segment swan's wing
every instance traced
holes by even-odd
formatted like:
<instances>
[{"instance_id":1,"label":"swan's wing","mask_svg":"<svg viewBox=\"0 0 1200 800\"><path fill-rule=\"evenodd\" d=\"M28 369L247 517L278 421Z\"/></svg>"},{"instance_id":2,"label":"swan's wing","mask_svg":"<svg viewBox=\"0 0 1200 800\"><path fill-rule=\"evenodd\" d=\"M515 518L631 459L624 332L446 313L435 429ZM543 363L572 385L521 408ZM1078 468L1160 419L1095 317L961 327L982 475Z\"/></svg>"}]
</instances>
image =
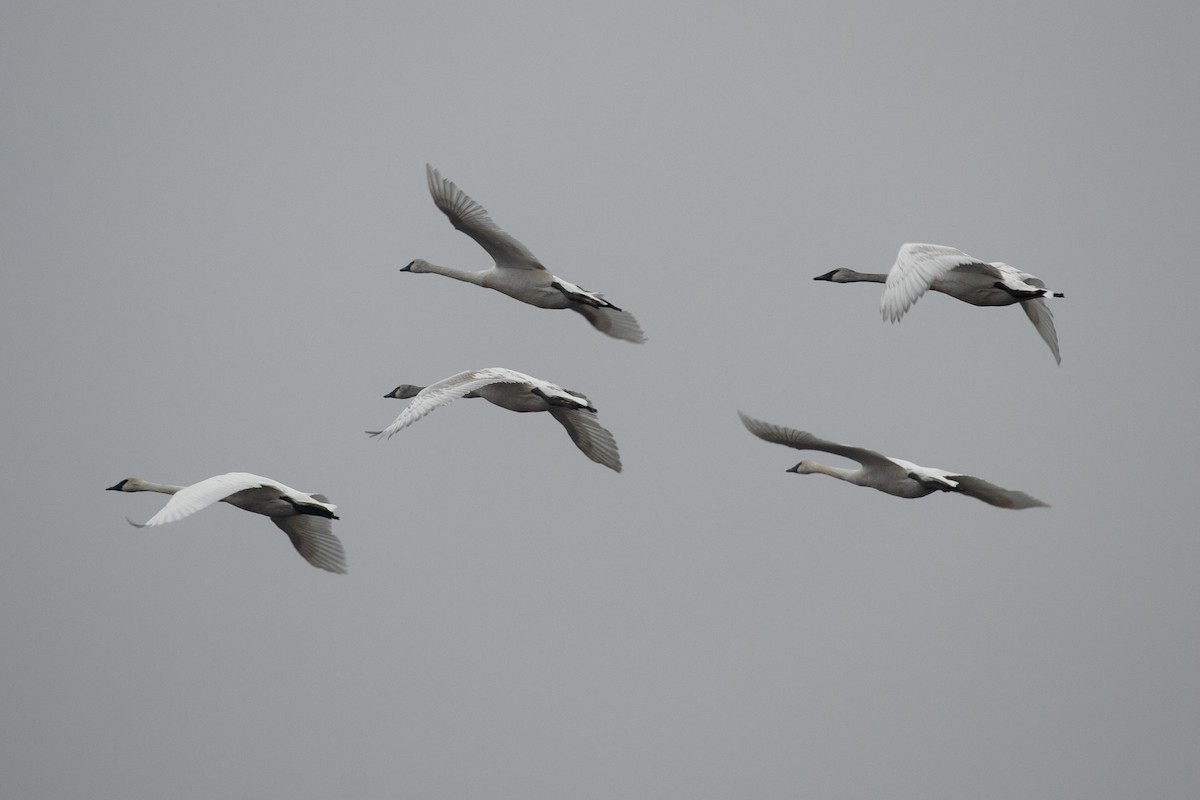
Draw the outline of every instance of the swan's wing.
<instances>
[{"instance_id":1,"label":"swan's wing","mask_svg":"<svg viewBox=\"0 0 1200 800\"><path fill-rule=\"evenodd\" d=\"M450 180L441 176L440 172L426 164L429 189L436 206L445 213L455 228L471 237L492 256L498 267L537 270L546 270L524 245L501 229L489 216L486 210L462 191Z\"/></svg>"},{"instance_id":2,"label":"swan's wing","mask_svg":"<svg viewBox=\"0 0 1200 800\"><path fill-rule=\"evenodd\" d=\"M290 517L271 517L272 522L287 534L297 551L313 566L338 574L347 574L346 558L342 544L333 533L330 519L308 514L298 514Z\"/></svg>"},{"instance_id":3,"label":"swan's wing","mask_svg":"<svg viewBox=\"0 0 1200 800\"><path fill-rule=\"evenodd\" d=\"M998 276L994 266L980 261L954 248L940 245L908 243L901 247L894 265L888 273L880 307L883 318L891 322L898 322L906 311L928 290L935 280L956 269Z\"/></svg>"},{"instance_id":4,"label":"swan's wing","mask_svg":"<svg viewBox=\"0 0 1200 800\"><path fill-rule=\"evenodd\" d=\"M903 476L906 472L900 465L882 454L868 449L840 444L821 439L810 433L769 423L752 418L740 411L738 413L746 428L754 435L766 441L802 450L817 450L848 458L874 470L882 470Z\"/></svg>"},{"instance_id":5,"label":"swan's wing","mask_svg":"<svg viewBox=\"0 0 1200 800\"><path fill-rule=\"evenodd\" d=\"M556 406L549 409L550 414L564 427L577 447L592 460L618 472L623 470L614 436L596 421L596 413L589 411Z\"/></svg>"},{"instance_id":6,"label":"swan's wing","mask_svg":"<svg viewBox=\"0 0 1200 800\"><path fill-rule=\"evenodd\" d=\"M389 426L380 431L367 431L373 437L390 437L436 409L487 385L499 383L543 383L535 378L506 368L485 368L485 369L465 371L433 383L418 393L409 404Z\"/></svg>"},{"instance_id":7,"label":"swan's wing","mask_svg":"<svg viewBox=\"0 0 1200 800\"><path fill-rule=\"evenodd\" d=\"M1057 337L1051 310L1042 297L1020 302L1022 308L1050 349L1056 360L1056 363L1061 364L1061 359Z\"/></svg>"},{"instance_id":8,"label":"swan's wing","mask_svg":"<svg viewBox=\"0 0 1200 800\"><path fill-rule=\"evenodd\" d=\"M1041 501L1024 492L1004 489L979 478L965 475L950 475L951 479L957 483L957 491L985 502L994 506L1011 509L1022 509L1034 507L1049 507L1047 503Z\"/></svg>"},{"instance_id":9,"label":"swan's wing","mask_svg":"<svg viewBox=\"0 0 1200 800\"><path fill-rule=\"evenodd\" d=\"M235 472L212 477L183 488L173 495L162 509L145 523L129 522L136 527L147 527L160 525L176 521L203 509L237 492L249 489L266 487L275 489L283 493L299 496L306 496L270 479L248 473Z\"/></svg>"},{"instance_id":10,"label":"swan's wing","mask_svg":"<svg viewBox=\"0 0 1200 800\"><path fill-rule=\"evenodd\" d=\"M646 338L636 319L629 312L609 307L598 308L588 305L574 305L570 307L585 317L593 327L610 336L635 343L644 343Z\"/></svg>"}]
</instances>

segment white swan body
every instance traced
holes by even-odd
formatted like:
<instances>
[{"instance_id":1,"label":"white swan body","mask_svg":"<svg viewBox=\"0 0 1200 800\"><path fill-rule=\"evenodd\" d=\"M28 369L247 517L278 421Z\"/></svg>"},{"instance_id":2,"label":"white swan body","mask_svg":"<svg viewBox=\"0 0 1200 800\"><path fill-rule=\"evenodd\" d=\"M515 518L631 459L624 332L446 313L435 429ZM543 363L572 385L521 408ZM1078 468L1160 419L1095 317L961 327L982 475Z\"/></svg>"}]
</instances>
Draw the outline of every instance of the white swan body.
<instances>
[{"instance_id":1,"label":"white swan body","mask_svg":"<svg viewBox=\"0 0 1200 800\"><path fill-rule=\"evenodd\" d=\"M464 193L451 181L427 164L426 169L429 188L435 204L450 220L454 227L471 237L491 255L496 264L493 268L480 271L464 270L416 259L400 270L416 273L434 273L495 290L528 304L547 309L570 309L583 315L595 328L612 337L636 343L645 342L645 336L634 317L605 299L601 294L585 290L550 273L526 247L493 222L485 209Z\"/></svg>"},{"instance_id":2,"label":"white swan body","mask_svg":"<svg viewBox=\"0 0 1200 800\"><path fill-rule=\"evenodd\" d=\"M938 291L977 306L1004 306L1019 303L1060 364L1061 360L1052 314L1044 299L1050 296L1062 298L1064 294L1048 291L1040 278L1000 262L985 263L954 248L940 245L906 243L900 249L895 263L888 274L861 273L841 267L813 279L837 283L872 282L885 284L880 306L882 317L891 322L898 322L910 307L928 290Z\"/></svg>"},{"instance_id":3,"label":"white swan body","mask_svg":"<svg viewBox=\"0 0 1200 800\"><path fill-rule=\"evenodd\" d=\"M460 397L481 397L498 406L516 412L549 412L566 430L577 447L592 460L618 472L622 469L616 443L611 433L595 420L596 409L584 395L522 373L504 368L487 368L462 372L439 381L427 387L401 385L384 396L403 399L412 398L411 402L388 427L380 431L368 431L371 436L389 438L434 410Z\"/></svg>"},{"instance_id":4,"label":"white swan body","mask_svg":"<svg viewBox=\"0 0 1200 800\"><path fill-rule=\"evenodd\" d=\"M152 527L176 521L218 502L225 502L244 510L270 517L273 523L286 533L298 552L313 566L339 574L346 574L346 560L341 541L332 533L331 520L339 518L333 513L337 509L324 495L304 493L267 478L245 472L235 472L212 477L188 486L158 484L132 477L121 481L107 490L130 492L149 491L172 495L166 505L144 524L127 519L134 527Z\"/></svg>"},{"instance_id":5,"label":"white swan body","mask_svg":"<svg viewBox=\"0 0 1200 800\"><path fill-rule=\"evenodd\" d=\"M1047 506L1047 504L1023 492L1004 489L981 479L936 468L923 467L901 459L891 458L868 449L844 445L820 439L809 433L757 420L739 411L742 422L751 433L766 441L803 450L816 450L837 455L859 462L860 469L839 468L805 460L786 471L801 474L823 474L902 498L919 498L938 491L958 492L1001 508L1018 509Z\"/></svg>"}]
</instances>

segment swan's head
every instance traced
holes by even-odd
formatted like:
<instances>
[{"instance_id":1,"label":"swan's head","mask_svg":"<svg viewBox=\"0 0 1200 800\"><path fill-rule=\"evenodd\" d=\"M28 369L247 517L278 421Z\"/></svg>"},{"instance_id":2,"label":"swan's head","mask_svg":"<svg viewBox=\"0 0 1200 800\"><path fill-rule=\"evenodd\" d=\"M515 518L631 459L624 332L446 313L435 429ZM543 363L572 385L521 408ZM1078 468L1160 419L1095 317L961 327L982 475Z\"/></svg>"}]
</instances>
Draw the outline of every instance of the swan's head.
<instances>
[{"instance_id":1,"label":"swan's head","mask_svg":"<svg viewBox=\"0 0 1200 800\"><path fill-rule=\"evenodd\" d=\"M856 273L852 270L845 268L838 268L824 274L814 277L814 280L821 280L839 283L855 282Z\"/></svg>"},{"instance_id":2,"label":"swan's head","mask_svg":"<svg viewBox=\"0 0 1200 800\"><path fill-rule=\"evenodd\" d=\"M423 387L405 384L397 387L390 392L384 395L385 398L408 399L416 396L421 391Z\"/></svg>"},{"instance_id":3,"label":"swan's head","mask_svg":"<svg viewBox=\"0 0 1200 800\"><path fill-rule=\"evenodd\" d=\"M112 486L109 487L105 490L113 491L134 492L143 490L142 486L143 482L139 479L134 477L130 477L123 480Z\"/></svg>"},{"instance_id":4,"label":"swan's head","mask_svg":"<svg viewBox=\"0 0 1200 800\"><path fill-rule=\"evenodd\" d=\"M802 460L792 467L786 470L786 472L800 474L812 474L818 472L817 466L814 462L807 460Z\"/></svg>"},{"instance_id":5,"label":"swan's head","mask_svg":"<svg viewBox=\"0 0 1200 800\"><path fill-rule=\"evenodd\" d=\"M404 267L402 267L400 271L406 271L414 273L418 273L429 272L429 264L425 260L419 259L415 259Z\"/></svg>"}]
</instances>

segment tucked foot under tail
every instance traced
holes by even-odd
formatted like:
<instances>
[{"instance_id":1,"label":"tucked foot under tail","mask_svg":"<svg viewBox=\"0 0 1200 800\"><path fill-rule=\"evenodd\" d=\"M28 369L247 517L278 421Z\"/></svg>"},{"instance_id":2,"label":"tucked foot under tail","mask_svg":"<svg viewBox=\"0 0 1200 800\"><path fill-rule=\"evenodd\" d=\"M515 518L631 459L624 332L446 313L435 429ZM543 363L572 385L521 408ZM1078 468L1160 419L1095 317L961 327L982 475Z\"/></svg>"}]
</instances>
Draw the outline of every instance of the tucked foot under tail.
<instances>
[{"instance_id":1,"label":"tucked foot under tail","mask_svg":"<svg viewBox=\"0 0 1200 800\"><path fill-rule=\"evenodd\" d=\"M618 311L623 310L605 299L598 293L588 291L580 287L561 280L553 281L552 286L560 291L571 301L596 308L608 308Z\"/></svg>"},{"instance_id":2,"label":"tucked foot under tail","mask_svg":"<svg viewBox=\"0 0 1200 800\"><path fill-rule=\"evenodd\" d=\"M1044 297L1049 293L1044 289L1025 290L1015 289L1006 285L1002 282L996 281L993 286L1006 292L1018 301L1034 299ZM1052 296L1058 297L1062 297L1062 293L1056 293Z\"/></svg>"},{"instance_id":3,"label":"tucked foot under tail","mask_svg":"<svg viewBox=\"0 0 1200 800\"><path fill-rule=\"evenodd\" d=\"M596 409L586 399L573 396L568 394L564 395L547 393L539 387L534 386L531 390L532 393L540 397L552 406L556 406L587 411L595 413Z\"/></svg>"},{"instance_id":4,"label":"tucked foot under tail","mask_svg":"<svg viewBox=\"0 0 1200 800\"><path fill-rule=\"evenodd\" d=\"M283 494L281 498L288 502L295 509L298 514L311 515L336 520L340 519L337 515L325 507L299 503Z\"/></svg>"}]
</instances>

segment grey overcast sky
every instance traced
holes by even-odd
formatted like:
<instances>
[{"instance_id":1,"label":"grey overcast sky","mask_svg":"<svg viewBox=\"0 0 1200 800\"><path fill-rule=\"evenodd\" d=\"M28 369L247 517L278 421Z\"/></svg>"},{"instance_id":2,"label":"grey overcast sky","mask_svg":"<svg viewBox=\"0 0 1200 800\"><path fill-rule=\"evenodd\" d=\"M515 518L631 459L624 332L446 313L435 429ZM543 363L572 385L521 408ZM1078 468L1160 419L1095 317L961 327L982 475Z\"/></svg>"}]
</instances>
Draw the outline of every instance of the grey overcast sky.
<instances>
[{"instance_id":1,"label":"grey overcast sky","mask_svg":"<svg viewBox=\"0 0 1200 800\"><path fill-rule=\"evenodd\" d=\"M1195 2L381 3L10 2L0 7L0 232L4 555L0 566L0 794L13 798L1192 798L1200 795L1200 536L1195 525L1198 376L1196 233L1200 196L1199 13ZM575 314L539 310L453 280L397 271L414 258L483 269L490 259L432 206L425 183L424 163L439 167L562 277L605 294L638 317L650 340L639 347L600 335ZM886 272L904 241L943 243L1035 273L1068 296L1054 307L1064 361L1059 367L1019 309L980 309L930 294L896 326L879 320L879 286L812 282L834 266ZM350 575L311 569L268 521L222 505L161 529L135 530L166 498L103 492L125 476L184 484L227 471L255 471L338 503ZM404 407L384 392L482 366L507 366L587 393L621 445L621 475L584 459L553 421L464 400L382 443L365 437ZM736 409L771 421L1027 491L1053 506L1014 513L950 494L904 501L822 477L785 474L802 454L750 437Z\"/></svg>"}]
</instances>

